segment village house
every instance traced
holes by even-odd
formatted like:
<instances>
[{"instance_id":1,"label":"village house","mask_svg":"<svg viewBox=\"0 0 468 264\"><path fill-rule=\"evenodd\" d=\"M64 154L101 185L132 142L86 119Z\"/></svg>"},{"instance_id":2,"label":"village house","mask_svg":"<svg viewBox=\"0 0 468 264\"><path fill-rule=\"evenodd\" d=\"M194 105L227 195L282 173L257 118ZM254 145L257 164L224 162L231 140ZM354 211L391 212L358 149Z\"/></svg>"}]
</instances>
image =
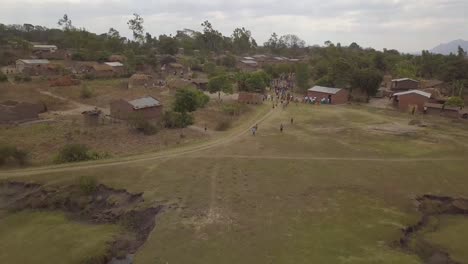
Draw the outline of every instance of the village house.
<instances>
[{"instance_id":1,"label":"village house","mask_svg":"<svg viewBox=\"0 0 468 264\"><path fill-rule=\"evenodd\" d=\"M106 62L103 64L110 66L114 72L116 74L114 75L120 76L125 74L125 70L124 65L120 62Z\"/></svg>"},{"instance_id":2,"label":"village house","mask_svg":"<svg viewBox=\"0 0 468 264\"><path fill-rule=\"evenodd\" d=\"M32 51L35 52L48 52L53 53L57 51L58 49L59 48L55 45L51 45L35 44L34 46L33 44Z\"/></svg>"},{"instance_id":3,"label":"village house","mask_svg":"<svg viewBox=\"0 0 468 264\"><path fill-rule=\"evenodd\" d=\"M405 91L419 89L420 87L420 83L419 81L408 78L402 78L400 79L393 79L391 83L391 90L394 91Z\"/></svg>"},{"instance_id":4,"label":"village house","mask_svg":"<svg viewBox=\"0 0 468 264\"><path fill-rule=\"evenodd\" d=\"M161 70L169 74L173 74L175 73L179 74L185 71L185 68L182 64L178 63L173 62L175 63L170 63L166 65L166 64L162 66Z\"/></svg>"},{"instance_id":5,"label":"village house","mask_svg":"<svg viewBox=\"0 0 468 264\"><path fill-rule=\"evenodd\" d=\"M106 64L101 64L94 62L81 62L76 66L77 68L77 73L80 74L91 77L96 78L110 78L115 76L116 75L113 68L110 66Z\"/></svg>"},{"instance_id":6,"label":"village house","mask_svg":"<svg viewBox=\"0 0 468 264\"><path fill-rule=\"evenodd\" d=\"M431 103L426 103L424 104L425 114L432 115L437 115L452 118L457 118L461 117L461 111L460 107L458 107L444 106L443 104Z\"/></svg>"},{"instance_id":7,"label":"village house","mask_svg":"<svg viewBox=\"0 0 468 264\"><path fill-rule=\"evenodd\" d=\"M413 109L416 111L423 111L424 107L426 103L430 102L431 97L431 93L424 92L419 90L411 90L409 91L401 92L393 94L393 99L394 105L398 107L401 111L412 111Z\"/></svg>"},{"instance_id":8,"label":"village house","mask_svg":"<svg viewBox=\"0 0 468 264\"><path fill-rule=\"evenodd\" d=\"M344 104L348 102L349 94L348 90L340 88L334 88L318 86L311 87L313 88L308 89L307 96L310 98L316 98L316 101L322 101L320 100L325 99L329 100L330 104Z\"/></svg>"},{"instance_id":9,"label":"village house","mask_svg":"<svg viewBox=\"0 0 468 264\"><path fill-rule=\"evenodd\" d=\"M258 69L258 64L256 61L252 60L240 60L237 64L237 68L238 68L244 71L250 72L255 71Z\"/></svg>"},{"instance_id":10,"label":"village house","mask_svg":"<svg viewBox=\"0 0 468 264\"><path fill-rule=\"evenodd\" d=\"M191 83L197 87L197 89L201 90L202 91L206 91L208 87L208 84L209 80L205 78L199 78L191 80Z\"/></svg>"},{"instance_id":11,"label":"village house","mask_svg":"<svg viewBox=\"0 0 468 264\"><path fill-rule=\"evenodd\" d=\"M162 115L162 106L161 102L154 98L150 96L146 96L141 98L129 101L123 99L112 101L110 104L110 113L111 117L124 120L127 120L136 115L141 115L144 119L150 120L159 119Z\"/></svg>"},{"instance_id":12,"label":"village house","mask_svg":"<svg viewBox=\"0 0 468 264\"><path fill-rule=\"evenodd\" d=\"M151 75L141 74L133 74L129 79L128 84L128 88L131 89L137 87L148 87L152 85L153 85L154 81L152 76Z\"/></svg>"},{"instance_id":13,"label":"village house","mask_svg":"<svg viewBox=\"0 0 468 264\"><path fill-rule=\"evenodd\" d=\"M116 54L109 56L108 61L111 62L118 62L123 63L125 62L127 58L123 55L119 55Z\"/></svg>"},{"instance_id":14,"label":"village house","mask_svg":"<svg viewBox=\"0 0 468 264\"><path fill-rule=\"evenodd\" d=\"M245 92L239 92L238 98L238 102L240 103L249 104L261 104L263 103L264 95L259 93Z\"/></svg>"},{"instance_id":15,"label":"village house","mask_svg":"<svg viewBox=\"0 0 468 264\"><path fill-rule=\"evenodd\" d=\"M38 73L47 68L47 65L49 65L49 60L43 59L20 59L16 61L16 69L18 73L22 73L27 71L32 72L36 72Z\"/></svg>"}]
</instances>

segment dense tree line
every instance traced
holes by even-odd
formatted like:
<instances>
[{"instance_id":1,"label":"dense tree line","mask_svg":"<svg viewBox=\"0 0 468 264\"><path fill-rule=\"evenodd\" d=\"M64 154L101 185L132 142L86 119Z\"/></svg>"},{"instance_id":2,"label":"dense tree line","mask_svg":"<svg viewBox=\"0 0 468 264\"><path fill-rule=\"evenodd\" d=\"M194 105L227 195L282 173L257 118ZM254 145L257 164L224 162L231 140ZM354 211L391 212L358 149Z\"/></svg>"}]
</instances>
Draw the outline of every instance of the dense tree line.
<instances>
[{"instance_id":1,"label":"dense tree line","mask_svg":"<svg viewBox=\"0 0 468 264\"><path fill-rule=\"evenodd\" d=\"M186 29L177 31L175 35L160 35L156 37L145 31L144 20L140 15L136 14L127 22L132 34L132 39L125 38L116 29L111 28L105 34L95 34L74 25L66 14L58 22L59 28L52 29L30 24L18 25L8 25L0 24L0 46L10 46L25 53L31 50L30 42L42 42L56 45L73 51L72 57L76 60L89 60L102 61L112 54L121 54L127 57L126 65L131 73L139 65L157 66L170 61L170 57L162 57L161 55L175 55L181 47L186 54L194 56L184 58L184 64L194 69L207 72L211 78L225 74L224 69L235 69L236 59L232 54L243 55L258 53L269 54L276 56L303 57L309 58L306 63L298 65L265 66L264 71L273 79L284 73L295 72L297 82L301 89L306 89L311 78L318 85L352 88L357 85L375 83L386 74L391 74L393 78L404 77L420 79L441 79L453 85L458 91L466 86L468 78L468 62L465 51L460 48L457 54L447 56L434 54L423 50L420 56L402 54L395 50L376 51L370 48L362 48L356 43L346 46L326 41L323 46L307 46L304 40L293 34L280 36L275 33L262 46L258 46L250 31L242 27L236 28L230 36L225 36L208 21L203 21L201 31ZM16 56L7 49L0 51L0 65L5 65L13 62ZM255 87L261 78L250 78L250 85ZM369 88L361 88L372 96L376 88ZM207 60L212 53L220 55L217 60ZM225 77L212 80L224 83ZM245 80L235 81L243 87Z\"/></svg>"}]
</instances>

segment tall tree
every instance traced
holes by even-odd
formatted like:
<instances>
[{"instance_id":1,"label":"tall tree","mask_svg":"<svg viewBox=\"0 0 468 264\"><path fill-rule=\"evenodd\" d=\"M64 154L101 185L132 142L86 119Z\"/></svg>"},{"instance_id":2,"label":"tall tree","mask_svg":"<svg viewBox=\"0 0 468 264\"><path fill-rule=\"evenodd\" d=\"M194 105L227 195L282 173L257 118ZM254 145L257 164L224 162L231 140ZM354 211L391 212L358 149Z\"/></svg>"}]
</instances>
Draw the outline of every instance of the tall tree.
<instances>
[{"instance_id":1,"label":"tall tree","mask_svg":"<svg viewBox=\"0 0 468 264\"><path fill-rule=\"evenodd\" d=\"M243 54L248 52L252 49L256 47L256 43L254 39L252 38L251 33L250 31L242 27L243 28L236 28L233 33L231 38L232 40L233 47L235 52L239 54Z\"/></svg>"},{"instance_id":2,"label":"tall tree","mask_svg":"<svg viewBox=\"0 0 468 264\"><path fill-rule=\"evenodd\" d=\"M133 34L134 40L140 43L143 43L144 41L144 28L143 26L144 20L139 14L135 13L133 14L133 18L128 21L127 24L132 32Z\"/></svg>"},{"instance_id":3,"label":"tall tree","mask_svg":"<svg viewBox=\"0 0 468 264\"><path fill-rule=\"evenodd\" d=\"M370 96L374 96L377 92L383 80L383 75L378 71L374 69L358 69L353 75L351 82L351 87L354 88L360 89L367 94L367 99L369 102Z\"/></svg>"},{"instance_id":4,"label":"tall tree","mask_svg":"<svg viewBox=\"0 0 468 264\"><path fill-rule=\"evenodd\" d=\"M210 79L208 85L208 91L211 93L218 93L218 96L219 100L221 96L221 92L227 93L231 94L233 91L233 86L229 76L225 75L220 75Z\"/></svg>"},{"instance_id":5,"label":"tall tree","mask_svg":"<svg viewBox=\"0 0 468 264\"><path fill-rule=\"evenodd\" d=\"M72 22L69 18L67 14L64 14L62 18L58 20L58 25L62 27L63 29L63 30L67 31L73 29L74 29Z\"/></svg>"},{"instance_id":6,"label":"tall tree","mask_svg":"<svg viewBox=\"0 0 468 264\"><path fill-rule=\"evenodd\" d=\"M299 88L303 91L306 91L309 87L309 80L310 76L309 71L308 64L303 63L296 65L296 76L295 74L296 79L296 83Z\"/></svg>"}]
</instances>

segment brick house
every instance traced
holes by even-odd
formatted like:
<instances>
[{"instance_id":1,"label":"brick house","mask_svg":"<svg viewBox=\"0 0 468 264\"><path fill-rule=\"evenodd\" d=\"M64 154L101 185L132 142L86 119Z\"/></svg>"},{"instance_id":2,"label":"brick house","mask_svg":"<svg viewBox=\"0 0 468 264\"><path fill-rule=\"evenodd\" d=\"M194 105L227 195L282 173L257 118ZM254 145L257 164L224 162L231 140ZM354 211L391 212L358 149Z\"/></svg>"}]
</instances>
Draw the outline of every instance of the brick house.
<instances>
[{"instance_id":1,"label":"brick house","mask_svg":"<svg viewBox=\"0 0 468 264\"><path fill-rule=\"evenodd\" d=\"M391 83L391 90L394 91L405 91L419 89L420 87L420 83L419 81L408 78L402 78L400 79L393 79Z\"/></svg>"},{"instance_id":2,"label":"brick house","mask_svg":"<svg viewBox=\"0 0 468 264\"><path fill-rule=\"evenodd\" d=\"M263 103L264 95L259 93L245 92L239 92L238 98L238 102L240 103L251 104L261 104Z\"/></svg>"},{"instance_id":3,"label":"brick house","mask_svg":"<svg viewBox=\"0 0 468 264\"><path fill-rule=\"evenodd\" d=\"M458 107L445 106L445 108L443 104L431 103L425 103L424 106L426 110L425 113L429 115L437 115L452 118L458 118L462 116L463 110Z\"/></svg>"},{"instance_id":4,"label":"brick house","mask_svg":"<svg viewBox=\"0 0 468 264\"><path fill-rule=\"evenodd\" d=\"M414 108L418 111L423 111L424 107L425 104L430 102L431 96L431 94L429 93L418 90L409 90L411 91L407 91L393 94L393 99L394 105L398 107L400 110L405 111L410 111Z\"/></svg>"},{"instance_id":5,"label":"brick house","mask_svg":"<svg viewBox=\"0 0 468 264\"><path fill-rule=\"evenodd\" d=\"M129 101L123 99L112 101L110 104L110 115L115 118L119 119L126 120L137 114L142 115L145 119L150 120L158 119L162 116L163 108L161 102L154 98L150 96L144 97Z\"/></svg>"},{"instance_id":6,"label":"brick house","mask_svg":"<svg viewBox=\"0 0 468 264\"><path fill-rule=\"evenodd\" d=\"M129 79L128 84L128 88L131 89L135 87L149 87L153 85L154 81L153 77L151 75L141 74L133 74Z\"/></svg>"},{"instance_id":7,"label":"brick house","mask_svg":"<svg viewBox=\"0 0 468 264\"><path fill-rule=\"evenodd\" d=\"M334 88L318 86L315 86L309 89L308 90L307 95L310 99L315 97L317 101L321 101L323 99L328 99L330 100L330 104L345 104L348 102L349 94L348 90L340 88Z\"/></svg>"},{"instance_id":8,"label":"brick house","mask_svg":"<svg viewBox=\"0 0 468 264\"><path fill-rule=\"evenodd\" d=\"M22 73L27 71L32 72L40 72L47 68L47 67L50 63L49 60L45 59L20 59L16 61L16 69L18 73Z\"/></svg>"},{"instance_id":9,"label":"brick house","mask_svg":"<svg viewBox=\"0 0 468 264\"><path fill-rule=\"evenodd\" d=\"M237 64L237 68L241 69L243 71L252 72L257 70L259 65L258 64L256 61L252 60L247 60L243 59L245 60L240 60Z\"/></svg>"},{"instance_id":10,"label":"brick house","mask_svg":"<svg viewBox=\"0 0 468 264\"><path fill-rule=\"evenodd\" d=\"M114 72L116 76L120 76L125 74L125 69L123 64L119 62L106 62L103 64L110 66Z\"/></svg>"}]
</instances>

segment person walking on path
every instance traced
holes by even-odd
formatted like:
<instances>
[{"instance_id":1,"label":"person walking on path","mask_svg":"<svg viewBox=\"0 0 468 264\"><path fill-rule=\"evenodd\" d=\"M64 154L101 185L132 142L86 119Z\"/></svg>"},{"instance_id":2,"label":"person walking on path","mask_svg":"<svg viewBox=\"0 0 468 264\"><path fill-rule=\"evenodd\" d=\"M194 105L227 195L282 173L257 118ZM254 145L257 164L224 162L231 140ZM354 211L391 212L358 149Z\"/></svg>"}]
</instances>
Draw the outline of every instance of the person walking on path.
<instances>
[{"instance_id":1,"label":"person walking on path","mask_svg":"<svg viewBox=\"0 0 468 264\"><path fill-rule=\"evenodd\" d=\"M292 125L294 123L294 119L292 117L290 121L291 123Z\"/></svg>"},{"instance_id":2,"label":"person walking on path","mask_svg":"<svg viewBox=\"0 0 468 264\"><path fill-rule=\"evenodd\" d=\"M282 134L283 130L283 124L281 122L280 127L280 131Z\"/></svg>"},{"instance_id":3,"label":"person walking on path","mask_svg":"<svg viewBox=\"0 0 468 264\"><path fill-rule=\"evenodd\" d=\"M254 127L251 128L252 134L254 137L256 134L256 128Z\"/></svg>"}]
</instances>

